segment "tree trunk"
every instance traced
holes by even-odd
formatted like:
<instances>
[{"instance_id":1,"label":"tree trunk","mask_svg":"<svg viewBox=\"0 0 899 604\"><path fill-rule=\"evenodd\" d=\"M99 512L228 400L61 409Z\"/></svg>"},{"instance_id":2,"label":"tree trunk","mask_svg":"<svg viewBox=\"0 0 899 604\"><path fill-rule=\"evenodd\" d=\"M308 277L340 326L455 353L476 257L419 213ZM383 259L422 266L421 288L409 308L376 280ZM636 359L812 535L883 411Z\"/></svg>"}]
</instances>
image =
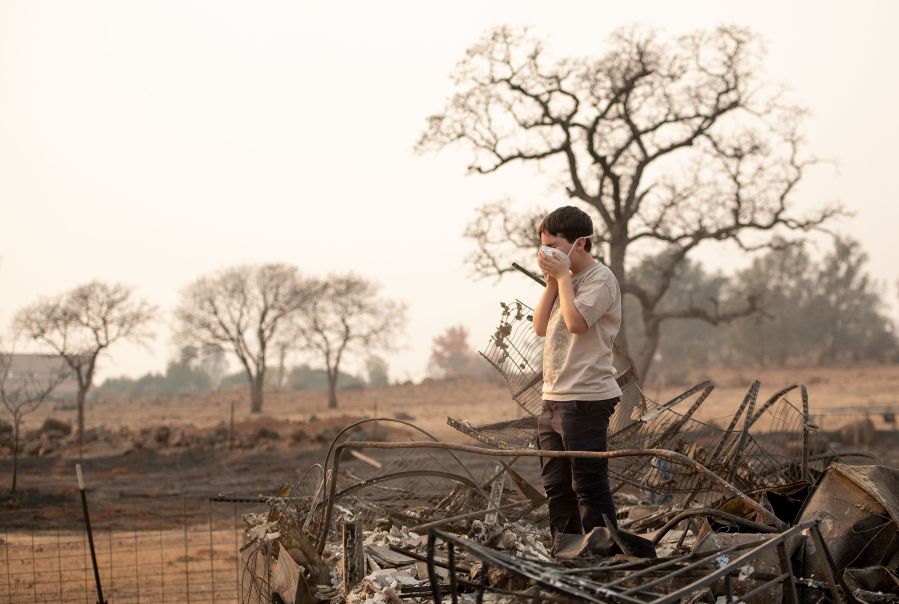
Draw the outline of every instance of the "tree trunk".
<instances>
[{"instance_id":1,"label":"tree trunk","mask_svg":"<svg viewBox=\"0 0 899 604\"><path fill-rule=\"evenodd\" d=\"M330 369L328 372L328 408L337 408L336 386L338 373L336 369L332 372Z\"/></svg>"},{"instance_id":2,"label":"tree trunk","mask_svg":"<svg viewBox=\"0 0 899 604\"><path fill-rule=\"evenodd\" d=\"M258 413L262 412L263 398L264 374L259 374L252 378L250 384L251 394L251 413Z\"/></svg>"},{"instance_id":3,"label":"tree trunk","mask_svg":"<svg viewBox=\"0 0 899 604\"><path fill-rule=\"evenodd\" d=\"M660 327L659 323L648 319L644 316L645 339L639 355L635 360L639 377L645 382L648 378L660 340Z\"/></svg>"},{"instance_id":4,"label":"tree trunk","mask_svg":"<svg viewBox=\"0 0 899 604\"><path fill-rule=\"evenodd\" d=\"M83 456L83 449L85 426L85 405L86 395L88 388L84 386L79 386L76 398L77 414L78 451L79 459L80 461Z\"/></svg>"},{"instance_id":5,"label":"tree trunk","mask_svg":"<svg viewBox=\"0 0 899 604\"><path fill-rule=\"evenodd\" d=\"M627 336L624 297L627 283L626 264L626 255L628 242L627 229L622 227L615 230L611 233L610 250L610 261L608 265L618 281L621 293L621 307L622 317L620 329L615 342L630 357L629 361L638 364L632 368L639 382L645 377L638 362L633 360ZM634 411L638 404L637 397L630 397L620 403L621 407L618 411L618 419L616 423L616 429L620 429L632 423Z\"/></svg>"},{"instance_id":6,"label":"tree trunk","mask_svg":"<svg viewBox=\"0 0 899 604\"><path fill-rule=\"evenodd\" d=\"M280 391L284 389L285 385L286 365L285 367L286 355L287 346L279 346L279 362L278 366L277 389Z\"/></svg>"},{"instance_id":7,"label":"tree trunk","mask_svg":"<svg viewBox=\"0 0 899 604\"><path fill-rule=\"evenodd\" d=\"M618 281L622 292L621 309L622 307L622 320L620 329L615 342L630 356L631 352L629 349L627 335L625 327L624 306L624 290L626 283L625 261L627 244L626 239L626 235L613 236L610 245L610 261L608 265ZM638 378L642 378L642 374L638 373Z\"/></svg>"}]
</instances>

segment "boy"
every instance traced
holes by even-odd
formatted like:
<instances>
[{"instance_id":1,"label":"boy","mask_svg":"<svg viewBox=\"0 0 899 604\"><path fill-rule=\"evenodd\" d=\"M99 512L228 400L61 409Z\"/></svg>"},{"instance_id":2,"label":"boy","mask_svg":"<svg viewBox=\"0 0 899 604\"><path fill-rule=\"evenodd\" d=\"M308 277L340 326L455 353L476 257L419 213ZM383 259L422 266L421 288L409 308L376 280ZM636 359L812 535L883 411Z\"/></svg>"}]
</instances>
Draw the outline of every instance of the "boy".
<instances>
[{"instance_id":1,"label":"boy","mask_svg":"<svg viewBox=\"0 0 899 604\"><path fill-rule=\"evenodd\" d=\"M612 367L612 346L621 324L621 297L618 282L611 270L591 257L593 226L589 215L575 207L567 206L557 209L545 217L538 230L542 246L536 258L548 282L534 312L533 325L537 336L545 337L543 369L543 409L538 421L539 446L544 450L606 451L609 419L621 395ZM615 510L608 478L608 461L603 459L548 458L543 461L542 477L548 500L550 526L554 544L558 533L580 534L605 525L603 514L615 523Z\"/></svg>"}]
</instances>

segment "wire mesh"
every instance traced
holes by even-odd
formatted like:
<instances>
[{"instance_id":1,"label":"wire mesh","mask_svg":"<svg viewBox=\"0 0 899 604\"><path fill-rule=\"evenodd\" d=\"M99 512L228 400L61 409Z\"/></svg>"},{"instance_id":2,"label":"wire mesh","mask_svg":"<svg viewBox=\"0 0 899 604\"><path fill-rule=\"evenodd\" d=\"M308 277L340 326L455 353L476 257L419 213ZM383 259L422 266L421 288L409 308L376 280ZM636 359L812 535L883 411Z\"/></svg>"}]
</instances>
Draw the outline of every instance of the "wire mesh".
<instances>
[{"instance_id":1,"label":"wire mesh","mask_svg":"<svg viewBox=\"0 0 899 604\"><path fill-rule=\"evenodd\" d=\"M532 416L487 424L474 425L465 420L449 417L447 419L449 425L460 432L466 434L479 441L496 448L507 449L537 448L537 417Z\"/></svg>"},{"instance_id":2,"label":"wire mesh","mask_svg":"<svg viewBox=\"0 0 899 604\"><path fill-rule=\"evenodd\" d=\"M648 448L666 449L680 453L705 465L714 471L714 452L727 446L735 437L734 430L725 430L697 419L693 416L714 388L710 383L701 383L662 405L646 400L649 410L636 421L609 435L609 449ZM701 502L718 498L722 493L691 468L666 459L648 457L632 459L610 459L609 469L610 477L618 483L618 490L626 485L650 492L654 501L676 508L692 499ZM705 492L696 499L701 490Z\"/></svg>"},{"instance_id":3,"label":"wire mesh","mask_svg":"<svg viewBox=\"0 0 899 604\"><path fill-rule=\"evenodd\" d=\"M513 398L529 415L535 416L540 414L542 399L542 374L543 340L535 334L532 327L533 309L517 300L511 303L501 303L502 311L499 324L481 355L503 376L507 383Z\"/></svg>"},{"instance_id":4,"label":"wire mesh","mask_svg":"<svg viewBox=\"0 0 899 604\"><path fill-rule=\"evenodd\" d=\"M744 454L747 468L751 469L754 475L777 478L779 484L784 485L803 480L814 482L832 462L839 459L840 455L832 449L829 442L820 432L817 426L812 425L809 418L807 395L801 387L804 400L802 408L797 407L785 396L794 387L777 393L755 414L749 429L750 441ZM802 455L806 456L806 471L803 471Z\"/></svg>"},{"instance_id":5,"label":"wire mesh","mask_svg":"<svg viewBox=\"0 0 899 604\"><path fill-rule=\"evenodd\" d=\"M437 522L451 521L458 517L466 522L484 518L492 509L501 519L514 519L530 512L535 505L511 484L495 492L491 502L491 492L495 481L504 477L514 460L500 464L477 455L438 449L397 449L372 451L355 456L349 451L344 451L336 476L328 469L329 491L333 480L334 497L329 501L322 499L322 506L333 505L333 514L326 528L320 528L319 541L332 543L339 538L339 526L345 522L354 522L364 531L392 525L411 529ZM320 519L326 515L323 507Z\"/></svg>"},{"instance_id":6,"label":"wire mesh","mask_svg":"<svg viewBox=\"0 0 899 604\"><path fill-rule=\"evenodd\" d=\"M110 602L195 602L238 602L240 590L238 550L244 538L239 504L224 505L195 502L181 507L169 499L160 504L157 512L123 506L91 506L93 537L104 599ZM15 512L0 514L3 542L0 546L0 601L9 603L62 602L95 603L97 594L86 533L78 518L61 519L53 523L42 521L39 526L23 526L24 516ZM122 528L130 522L134 528Z\"/></svg>"},{"instance_id":7,"label":"wire mesh","mask_svg":"<svg viewBox=\"0 0 899 604\"><path fill-rule=\"evenodd\" d=\"M456 515L488 507L490 486L483 483L490 477L485 475L491 467L482 460L441 450L400 450L396 451L379 451L377 457L381 467L377 468L364 462L347 461L341 465L342 470L336 478L335 507L342 521L354 521L367 530L375 527L381 519L387 519L398 526L413 527ZM510 503L508 490L500 504Z\"/></svg>"}]
</instances>

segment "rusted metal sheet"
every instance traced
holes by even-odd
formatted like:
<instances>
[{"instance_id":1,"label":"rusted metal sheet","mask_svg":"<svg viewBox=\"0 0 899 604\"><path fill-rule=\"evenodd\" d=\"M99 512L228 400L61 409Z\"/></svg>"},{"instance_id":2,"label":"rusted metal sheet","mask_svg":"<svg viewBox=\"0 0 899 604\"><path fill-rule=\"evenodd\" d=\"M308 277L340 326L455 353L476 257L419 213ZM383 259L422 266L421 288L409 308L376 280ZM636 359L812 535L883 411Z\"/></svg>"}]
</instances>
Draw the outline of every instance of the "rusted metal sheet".
<instances>
[{"instance_id":1,"label":"rusted metal sheet","mask_svg":"<svg viewBox=\"0 0 899 604\"><path fill-rule=\"evenodd\" d=\"M807 500L800 514L799 523L820 517L820 531L837 568L862 567L884 563L894 556L899 548L899 469L876 466L850 466L843 464L833 464ZM806 543L806 574L820 577L824 572L814 543Z\"/></svg>"},{"instance_id":2,"label":"rusted metal sheet","mask_svg":"<svg viewBox=\"0 0 899 604\"><path fill-rule=\"evenodd\" d=\"M274 559L271 574L271 594L278 594L283 601L290 604L313 604L315 600L304 575L304 569L292 558L290 554L279 545L277 549L277 555Z\"/></svg>"}]
</instances>

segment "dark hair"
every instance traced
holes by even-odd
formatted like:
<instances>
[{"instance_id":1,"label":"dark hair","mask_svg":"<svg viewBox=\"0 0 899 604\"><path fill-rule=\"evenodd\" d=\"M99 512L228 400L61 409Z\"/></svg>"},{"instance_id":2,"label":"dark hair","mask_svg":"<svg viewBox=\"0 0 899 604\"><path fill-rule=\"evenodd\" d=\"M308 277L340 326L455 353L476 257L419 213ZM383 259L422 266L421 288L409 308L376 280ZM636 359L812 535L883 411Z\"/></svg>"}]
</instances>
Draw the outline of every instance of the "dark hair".
<instances>
[{"instance_id":1,"label":"dark hair","mask_svg":"<svg viewBox=\"0 0 899 604\"><path fill-rule=\"evenodd\" d=\"M572 244L580 237L585 237L585 251L590 252L592 245L593 225L592 220L588 214L574 206L564 206L553 211L544 218L538 229L538 235L545 233L555 236L564 238Z\"/></svg>"}]
</instances>

